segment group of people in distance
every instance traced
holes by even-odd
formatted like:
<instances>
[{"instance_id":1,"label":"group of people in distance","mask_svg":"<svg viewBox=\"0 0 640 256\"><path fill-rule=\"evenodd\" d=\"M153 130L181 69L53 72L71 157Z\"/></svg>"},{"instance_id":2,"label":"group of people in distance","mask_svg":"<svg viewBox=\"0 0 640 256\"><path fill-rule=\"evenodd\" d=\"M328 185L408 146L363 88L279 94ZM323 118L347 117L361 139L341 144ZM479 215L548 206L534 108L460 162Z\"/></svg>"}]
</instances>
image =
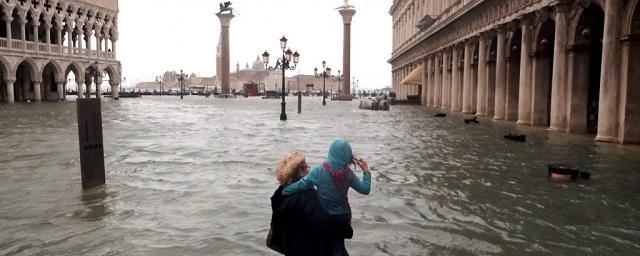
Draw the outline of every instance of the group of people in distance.
<instances>
[{"instance_id":1,"label":"group of people in distance","mask_svg":"<svg viewBox=\"0 0 640 256\"><path fill-rule=\"evenodd\" d=\"M348 142L344 139L336 139L331 143L326 160L321 164L310 168L302 154L298 152L289 153L279 163L276 169L277 179L280 185L271 198L272 213L271 226L267 239L267 247L286 255L349 255L346 249L344 241L353 237L353 231L351 224L351 209L348 199L348 191L350 187L364 195L370 194L371 184L371 176L367 162L354 155ZM351 168L352 164L356 168L360 168L363 172L361 180Z\"/></svg>"}]
</instances>

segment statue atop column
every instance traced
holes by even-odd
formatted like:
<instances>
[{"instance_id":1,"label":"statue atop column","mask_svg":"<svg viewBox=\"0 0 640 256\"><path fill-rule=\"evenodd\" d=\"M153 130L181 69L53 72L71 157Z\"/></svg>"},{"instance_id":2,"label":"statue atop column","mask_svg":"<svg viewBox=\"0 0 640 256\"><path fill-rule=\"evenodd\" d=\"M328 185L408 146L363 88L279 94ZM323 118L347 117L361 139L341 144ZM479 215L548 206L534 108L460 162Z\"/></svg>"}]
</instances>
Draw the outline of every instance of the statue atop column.
<instances>
[{"instance_id":1,"label":"statue atop column","mask_svg":"<svg viewBox=\"0 0 640 256\"><path fill-rule=\"evenodd\" d=\"M344 5L337 8L335 9L354 9L355 7L356 6L350 5L349 4L349 0L344 0Z\"/></svg>"},{"instance_id":2,"label":"statue atop column","mask_svg":"<svg viewBox=\"0 0 640 256\"><path fill-rule=\"evenodd\" d=\"M226 1L228 2L221 3L219 4L220 10L218 13L219 14L233 14L233 8L231 6L231 1Z\"/></svg>"}]
</instances>

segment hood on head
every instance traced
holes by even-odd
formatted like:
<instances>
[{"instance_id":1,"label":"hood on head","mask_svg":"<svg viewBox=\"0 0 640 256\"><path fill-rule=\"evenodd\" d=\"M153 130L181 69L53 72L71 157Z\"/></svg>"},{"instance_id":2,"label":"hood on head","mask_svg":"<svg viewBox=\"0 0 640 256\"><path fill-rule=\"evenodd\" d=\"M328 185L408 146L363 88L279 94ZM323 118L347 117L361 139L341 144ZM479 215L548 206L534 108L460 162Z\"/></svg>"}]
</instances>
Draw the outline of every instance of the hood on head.
<instances>
[{"instance_id":1,"label":"hood on head","mask_svg":"<svg viewBox=\"0 0 640 256\"><path fill-rule=\"evenodd\" d=\"M332 167L338 169L348 166L352 159L352 151L351 147L348 142L344 139L336 139L330 144L327 160Z\"/></svg>"}]
</instances>

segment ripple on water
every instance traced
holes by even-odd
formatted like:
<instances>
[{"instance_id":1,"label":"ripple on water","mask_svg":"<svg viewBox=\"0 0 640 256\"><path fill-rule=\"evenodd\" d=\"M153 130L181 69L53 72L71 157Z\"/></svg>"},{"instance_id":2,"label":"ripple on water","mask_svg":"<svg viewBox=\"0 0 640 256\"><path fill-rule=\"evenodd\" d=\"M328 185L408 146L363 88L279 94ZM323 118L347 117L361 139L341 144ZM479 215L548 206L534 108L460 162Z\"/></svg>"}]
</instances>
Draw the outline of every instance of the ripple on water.
<instances>
[{"instance_id":1,"label":"ripple on water","mask_svg":"<svg viewBox=\"0 0 640 256\"><path fill-rule=\"evenodd\" d=\"M316 98L304 98L302 116L295 113L295 104L288 104L289 122L279 122L279 101L252 99L219 100L187 97L182 101L173 97L150 97L141 99L103 100L103 121L108 185L101 190L83 193L80 186L75 103L0 106L0 231L0 255L62 254L111 255L274 255L264 244L271 214L269 199L276 187L274 168L281 156L294 149L303 152L311 164L320 164L333 137L345 137L351 141L354 151L370 160L374 183L371 195L365 196L350 191L355 237L346 243L353 255L639 255L640 227L640 172L640 148L594 143L589 137L550 133L542 129L515 126L511 123L481 120L481 126L462 125L462 115L452 114L446 119L432 118L433 113L420 107L396 106L389 112L358 111L355 102L332 102L322 108ZM563 184L549 183L545 177L545 165L552 162L576 163L593 174L591 181ZM501 136L510 132L527 133L529 141L523 144L504 141Z\"/></svg>"}]
</instances>

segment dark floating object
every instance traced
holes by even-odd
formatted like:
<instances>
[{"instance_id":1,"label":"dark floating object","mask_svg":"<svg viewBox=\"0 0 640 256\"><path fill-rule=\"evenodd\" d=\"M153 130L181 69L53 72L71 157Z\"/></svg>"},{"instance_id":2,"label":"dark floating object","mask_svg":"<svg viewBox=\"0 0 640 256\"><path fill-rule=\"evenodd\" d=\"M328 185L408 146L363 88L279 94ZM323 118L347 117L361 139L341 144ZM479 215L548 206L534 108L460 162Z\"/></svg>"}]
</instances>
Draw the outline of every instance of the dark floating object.
<instances>
[{"instance_id":1,"label":"dark floating object","mask_svg":"<svg viewBox=\"0 0 640 256\"><path fill-rule=\"evenodd\" d=\"M475 116L473 118L469 119L464 119L465 124L467 124L474 123L479 124L479 121L476 119L479 117Z\"/></svg>"},{"instance_id":2,"label":"dark floating object","mask_svg":"<svg viewBox=\"0 0 640 256\"><path fill-rule=\"evenodd\" d=\"M521 142L526 142L526 135L516 134L512 134L510 133L506 135L505 134L504 138L512 141Z\"/></svg>"},{"instance_id":3,"label":"dark floating object","mask_svg":"<svg viewBox=\"0 0 640 256\"><path fill-rule=\"evenodd\" d=\"M586 180L590 179L591 174L588 172L581 172L579 168L575 166L559 164L549 164L548 167L548 176L551 180L556 181L567 181L576 180L579 178Z\"/></svg>"},{"instance_id":4,"label":"dark floating object","mask_svg":"<svg viewBox=\"0 0 640 256\"><path fill-rule=\"evenodd\" d=\"M447 114L445 113L438 113L433 116L435 117L447 117Z\"/></svg>"}]
</instances>

